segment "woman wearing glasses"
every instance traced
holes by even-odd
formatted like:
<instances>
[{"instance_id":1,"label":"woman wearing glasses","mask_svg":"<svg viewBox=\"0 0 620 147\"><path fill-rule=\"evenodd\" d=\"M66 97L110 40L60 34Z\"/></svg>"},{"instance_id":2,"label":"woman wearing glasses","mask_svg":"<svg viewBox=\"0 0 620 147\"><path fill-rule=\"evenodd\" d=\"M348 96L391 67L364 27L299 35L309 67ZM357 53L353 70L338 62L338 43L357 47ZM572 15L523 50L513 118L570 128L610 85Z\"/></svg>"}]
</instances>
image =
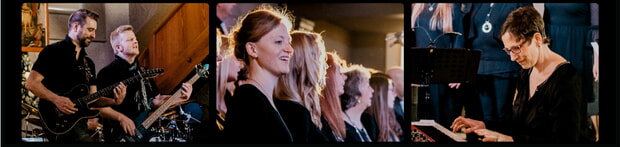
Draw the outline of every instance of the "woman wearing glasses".
<instances>
[{"instance_id":1,"label":"woman wearing glasses","mask_svg":"<svg viewBox=\"0 0 620 147\"><path fill-rule=\"evenodd\" d=\"M575 67L563 57L551 50L548 45L550 40L545 33L544 23L538 11L532 7L522 7L509 14L501 29L501 38L505 46L504 51L509 55L511 60L517 62L522 68L517 85L516 95L512 104L512 112L506 112L506 116L499 120L489 121L480 121L462 117L456 118L451 127L454 131L465 128L465 132L474 132L478 135L483 137L482 142L502 142L559 143L592 142L593 137L588 128L588 120L585 103L581 96L581 90Z\"/></svg>"}]
</instances>

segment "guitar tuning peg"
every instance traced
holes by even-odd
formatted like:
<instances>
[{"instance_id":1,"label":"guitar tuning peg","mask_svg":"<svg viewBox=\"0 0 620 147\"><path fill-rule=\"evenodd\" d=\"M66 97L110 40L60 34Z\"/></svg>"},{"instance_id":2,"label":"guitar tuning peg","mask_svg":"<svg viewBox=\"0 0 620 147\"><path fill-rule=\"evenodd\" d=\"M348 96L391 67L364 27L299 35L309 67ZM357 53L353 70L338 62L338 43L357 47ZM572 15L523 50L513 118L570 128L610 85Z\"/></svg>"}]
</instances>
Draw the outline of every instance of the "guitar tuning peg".
<instances>
[{"instance_id":1,"label":"guitar tuning peg","mask_svg":"<svg viewBox=\"0 0 620 147\"><path fill-rule=\"evenodd\" d=\"M197 65L195 66L196 72L199 76L204 77L209 74L208 70L209 68L209 64L205 64L201 66L199 65Z\"/></svg>"}]
</instances>

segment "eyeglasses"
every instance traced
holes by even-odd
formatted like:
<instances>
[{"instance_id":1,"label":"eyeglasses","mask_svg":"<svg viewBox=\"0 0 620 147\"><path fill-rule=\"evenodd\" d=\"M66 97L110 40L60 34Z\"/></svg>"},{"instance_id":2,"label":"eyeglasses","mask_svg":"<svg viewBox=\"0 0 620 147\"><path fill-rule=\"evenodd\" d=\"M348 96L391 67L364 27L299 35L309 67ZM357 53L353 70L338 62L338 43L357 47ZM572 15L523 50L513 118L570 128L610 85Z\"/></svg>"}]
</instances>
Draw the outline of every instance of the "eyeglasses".
<instances>
[{"instance_id":1,"label":"eyeglasses","mask_svg":"<svg viewBox=\"0 0 620 147\"><path fill-rule=\"evenodd\" d=\"M510 55L510 51L511 52L515 54L519 54L521 52L520 47L522 45L527 41L525 41L519 44L519 45L508 48L503 48L503 49L506 53L506 54Z\"/></svg>"}]
</instances>

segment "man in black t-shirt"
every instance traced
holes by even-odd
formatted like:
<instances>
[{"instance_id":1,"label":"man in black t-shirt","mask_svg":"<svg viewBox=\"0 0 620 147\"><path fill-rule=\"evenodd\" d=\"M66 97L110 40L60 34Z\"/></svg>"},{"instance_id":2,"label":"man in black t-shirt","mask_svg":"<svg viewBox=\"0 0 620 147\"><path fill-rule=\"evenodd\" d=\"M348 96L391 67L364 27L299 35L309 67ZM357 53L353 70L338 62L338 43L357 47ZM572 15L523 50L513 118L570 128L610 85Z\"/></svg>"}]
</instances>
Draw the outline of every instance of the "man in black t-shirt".
<instances>
[{"instance_id":1,"label":"man in black t-shirt","mask_svg":"<svg viewBox=\"0 0 620 147\"><path fill-rule=\"evenodd\" d=\"M50 142L72 143L77 142L94 142L88 131L87 118L91 118L99 114L97 112L89 113L89 104L94 107L101 106L118 105L124 100L126 87L122 82L113 88L113 98L107 97L102 97L98 98L92 103L84 104L85 102L76 101L90 94L97 92L95 70L94 62L88 57L85 49L94 38L97 25L98 14L86 9L81 9L72 13L69 19L68 25L69 31L64 40L46 46L40 53L24 86L41 99L38 106L41 117L44 123L45 135ZM67 120L66 118L76 118Z\"/></svg>"}]
</instances>

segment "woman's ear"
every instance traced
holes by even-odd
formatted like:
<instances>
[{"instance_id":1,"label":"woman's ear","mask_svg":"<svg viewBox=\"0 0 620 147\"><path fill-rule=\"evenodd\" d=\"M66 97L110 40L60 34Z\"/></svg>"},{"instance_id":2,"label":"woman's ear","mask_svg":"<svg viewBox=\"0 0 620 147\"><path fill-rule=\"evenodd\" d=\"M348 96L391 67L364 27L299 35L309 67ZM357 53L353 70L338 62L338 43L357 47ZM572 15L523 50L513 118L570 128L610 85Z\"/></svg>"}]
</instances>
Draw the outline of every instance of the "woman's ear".
<instances>
[{"instance_id":1,"label":"woman's ear","mask_svg":"<svg viewBox=\"0 0 620 147\"><path fill-rule=\"evenodd\" d=\"M541 45L543 41L542 34L540 33L535 33L533 37L533 39L534 39L537 46L540 46Z\"/></svg>"},{"instance_id":2,"label":"woman's ear","mask_svg":"<svg viewBox=\"0 0 620 147\"><path fill-rule=\"evenodd\" d=\"M249 56L251 56L255 58L257 57L256 45L252 42L247 42L245 45L246 49L246 53L247 52Z\"/></svg>"}]
</instances>

